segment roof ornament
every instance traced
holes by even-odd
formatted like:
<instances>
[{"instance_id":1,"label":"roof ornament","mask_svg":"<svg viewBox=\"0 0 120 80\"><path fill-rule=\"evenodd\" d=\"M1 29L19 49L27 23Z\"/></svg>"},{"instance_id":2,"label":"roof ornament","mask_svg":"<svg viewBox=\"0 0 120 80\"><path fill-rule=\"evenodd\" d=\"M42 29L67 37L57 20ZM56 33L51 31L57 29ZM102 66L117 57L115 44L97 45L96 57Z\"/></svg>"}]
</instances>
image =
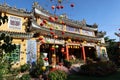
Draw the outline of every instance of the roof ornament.
<instances>
[{"instance_id":1,"label":"roof ornament","mask_svg":"<svg viewBox=\"0 0 120 80\"><path fill-rule=\"evenodd\" d=\"M34 2L32 6L35 7L39 6L38 2Z\"/></svg>"},{"instance_id":2,"label":"roof ornament","mask_svg":"<svg viewBox=\"0 0 120 80\"><path fill-rule=\"evenodd\" d=\"M3 6L7 6L6 0L4 0L4 2Z\"/></svg>"},{"instance_id":3,"label":"roof ornament","mask_svg":"<svg viewBox=\"0 0 120 80\"><path fill-rule=\"evenodd\" d=\"M103 31L99 31L97 34L98 39L99 38L104 37L105 34L106 36L106 34L105 30L103 33Z\"/></svg>"},{"instance_id":4,"label":"roof ornament","mask_svg":"<svg viewBox=\"0 0 120 80\"><path fill-rule=\"evenodd\" d=\"M95 22L93 25L93 28L98 28L98 26Z\"/></svg>"},{"instance_id":5,"label":"roof ornament","mask_svg":"<svg viewBox=\"0 0 120 80\"><path fill-rule=\"evenodd\" d=\"M86 20L84 18L81 22L81 23L84 27L86 24Z\"/></svg>"}]
</instances>

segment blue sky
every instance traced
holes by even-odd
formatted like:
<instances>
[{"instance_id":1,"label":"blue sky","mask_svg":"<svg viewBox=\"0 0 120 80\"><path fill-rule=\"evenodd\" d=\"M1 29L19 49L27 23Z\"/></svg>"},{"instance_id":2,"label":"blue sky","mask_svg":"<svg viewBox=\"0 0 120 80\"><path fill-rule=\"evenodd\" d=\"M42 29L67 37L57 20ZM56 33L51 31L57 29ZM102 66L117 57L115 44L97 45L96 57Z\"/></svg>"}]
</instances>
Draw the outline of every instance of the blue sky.
<instances>
[{"instance_id":1,"label":"blue sky","mask_svg":"<svg viewBox=\"0 0 120 80\"><path fill-rule=\"evenodd\" d=\"M113 34L116 32L120 33L120 31L118 30L120 27L120 0L62 0L64 1L62 5L64 6L64 9L60 10L57 10L56 14L63 14L63 13L67 14L69 18L74 20L78 20L80 21L84 19L86 20L87 24L94 24L94 23L98 24L99 28L98 27L99 31L105 31L108 33L105 35L110 37L108 38L115 39L116 39L117 42L119 39L118 37ZM0 0L0 4L4 3L4 1L6 1L6 3L13 7L22 8L24 8L28 10L29 11L31 11L32 8L32 4L34 1L38 1L41 6L52 13L54 12L51 8L51 6L55 4L54 2L50 2L50 0L4 0ZM74 3L75 7L71 8L70 5L72 3Z\"/></svg>"}]
</instances>

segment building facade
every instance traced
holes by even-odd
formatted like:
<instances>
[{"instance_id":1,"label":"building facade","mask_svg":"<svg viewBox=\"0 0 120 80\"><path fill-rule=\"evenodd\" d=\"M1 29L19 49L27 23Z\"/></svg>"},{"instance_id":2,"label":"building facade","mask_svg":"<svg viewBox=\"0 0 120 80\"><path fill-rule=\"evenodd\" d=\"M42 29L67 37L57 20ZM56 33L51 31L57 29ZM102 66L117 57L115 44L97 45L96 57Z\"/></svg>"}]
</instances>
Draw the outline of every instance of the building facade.
<instances>
[{"instance_id":1,"label":"building facade","mask_svg":"<svg viewBox=\"0 0 120 80\"><path fill-rule=\"evenodd\" d=\"M85 62L88 57L94 60L98 57L103 58L104 56L107 60L108 59L105 44L104 37L105 33L103 32L98 32L98 24L88 25L85 20L79 21L72 20L68 18L63 15L58 16L50 13L45 10L36 2L35 2L32 7L32 12L28 12L22 9L16 9L15 7L11 7L5 4L4 5L0 5L0 29L0 33L4 33L9 35L9 36L13 37L13 44L14 42L17 46L16 50L13 52L10 58L13 59L14 65L12 65L16 67L22 65L26 63L36 62L40 56L40 54L42 54L46 55L46 58L44 59L48 60L49 64L56 64L61 62L65 59L70 60L72 55L77 59L82 60ZM5 22L2 21L2 18L5 18Z\"/></svg>"}]
</instances>

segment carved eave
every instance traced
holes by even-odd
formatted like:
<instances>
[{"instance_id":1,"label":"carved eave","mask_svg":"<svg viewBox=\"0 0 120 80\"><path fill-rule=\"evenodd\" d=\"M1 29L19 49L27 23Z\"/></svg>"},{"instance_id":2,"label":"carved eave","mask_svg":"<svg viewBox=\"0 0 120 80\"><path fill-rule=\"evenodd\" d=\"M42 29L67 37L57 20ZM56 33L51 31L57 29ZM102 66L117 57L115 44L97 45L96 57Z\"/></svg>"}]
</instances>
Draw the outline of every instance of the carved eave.
<instances>
[{"instance_id":1,"label":"carved eave","mask_svg":"<svg viewBox=\"0 0 120 80\"><path fill-rule=\"evenodd\" d=\"M96 27L89 27L85 25L87 24L83 24L81 20L81 22L79 21L77 21L66 18L63 17L62 20L63 22L64 20L65 24L73 27L80 28L91 31L97 31L99 29ZM39 16L44 19L48 20L48 17L51 16L55 16L46 11L42 8L38 6L36 7L34 7L34 13L38 16ZM58 17L58 20L55 22L58 23L61 21L61 17L59 15Z\"/></svg>"},{"instance_id":2,"label":"carved eave","mask_svg":"<svg viewBox=\"0 0 120 80\"><path fill-rule=\"evenodd\" d=\"M28 39L33 37L33 33L29 33L17 32L4 31L0 31L0 35L1 33L5 33L5 34L10 36L14 38L23 38Z\"/></svg>"},{"instance_id":3,"label":"carved eave","mask_svg":"<svg viewBox=\"0 0 120 80\"><path fill-rule=\"evenodd\" d=\"M63 18L63 21L67 24L71 26L76 26L74 27L85 29L83 30L96 31L99 29L95 28L86 26L86 24L83 24L79 21L72 20L67 18Z\"/></svg>"},{"instance_id":4,"label":"carved eave","mask_svg":"<svg viewBox=\"0 0 120 80\"><path fill-rule=\"evenodd\" d=\"M98 28L98 25L96 23L92 25L86 24L87 27L94 28Z\"/></svg>"},{"instance_id":5,"label":"carved eave","mask_svg":"<svg viewBox=\"0 0 120 80\"><path fill-rule=\"evenodd\" d=\"M67 37L68 37L68 36L72 38L72 39L76 39L76 38L80 40L92 41L96 41L94 42L101 40L98 38L90 36L82 35L75 33L73 33L65 31L65 34L63 35L60 33L63 31L59 30L55 30L55 32L58 32L55 34L59 36L57 37L64 37L62 36ZM42 26L40 26L34 21L32 21L31 27L31 31L34 33L38 32L45 33L48 35L52 35L49 33L52 31L48 30L50 29Z\"/></svg>"},{"instance_id":6,"label":"carved eave","mask_svg":"<svg viewBox=\"0 0 120 80\"><path fill-rule=\"evenodd\" d=\"M120 33L116 33L114 34L118 37L120 37Z\"/></svg>"},{"instance_id":7,"label":"carved eave","mask_svg":"<svg viewBox=\"0 0 120 80\"><path fill-rule=\"evenodd\" d=\"M97 32L97 37L100 38L104 37L106 34L106 32L105 32L99 31L101 32Z\"/></svg>"},{"instance_id":8,"label":"carved eave","mask_svg":"<svg viewBox=\"0 0 120 80\"><path fill-rule=\"evenodd\" d=\"M107 45L108 44L102 43L101 42L100 46L106 47Z\"/></svg>"},{"instance_id":9,"label":"carved eave","mask_svg":"<svg viewBox=\"0 0 120 80\"><path fill-rule=\"evenodd\" d=\"M22 9L18 9L14 7L11 7L6 4L2 4L4 5L0 5L0 11L3 12L10 14L17 15L15 16L27 17L31 17L32 15L32 13L30 12L25 11L27 10Z\"/></svg>"}]
</instances>

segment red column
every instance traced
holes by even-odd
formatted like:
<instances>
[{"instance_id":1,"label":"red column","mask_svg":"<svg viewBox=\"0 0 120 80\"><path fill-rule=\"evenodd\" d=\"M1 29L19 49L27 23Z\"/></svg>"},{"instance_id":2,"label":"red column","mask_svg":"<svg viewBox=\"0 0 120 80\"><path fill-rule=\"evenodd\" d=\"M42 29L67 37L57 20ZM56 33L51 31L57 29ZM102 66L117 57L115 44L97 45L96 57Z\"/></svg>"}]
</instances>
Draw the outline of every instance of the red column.
<instances>
[{"instance_id":1,"label":"red column","mask_svg":"<svg viewBox=\"0 0 120 80\"><path fill-rule=\"evenodd\" d=\"M82 51L84 62L86 62L86 58L84 46L82 46Z\"/></svg>"},{"instance_id":2,"label":"red column","mask_svg":"<svg viewBox=\"0 0 120 80\"><path fill-rule=\"evenodd\" d=\"M66 59L69 60L69 56L68 45L66 45Z\"/></svg>"}]
</instances>

